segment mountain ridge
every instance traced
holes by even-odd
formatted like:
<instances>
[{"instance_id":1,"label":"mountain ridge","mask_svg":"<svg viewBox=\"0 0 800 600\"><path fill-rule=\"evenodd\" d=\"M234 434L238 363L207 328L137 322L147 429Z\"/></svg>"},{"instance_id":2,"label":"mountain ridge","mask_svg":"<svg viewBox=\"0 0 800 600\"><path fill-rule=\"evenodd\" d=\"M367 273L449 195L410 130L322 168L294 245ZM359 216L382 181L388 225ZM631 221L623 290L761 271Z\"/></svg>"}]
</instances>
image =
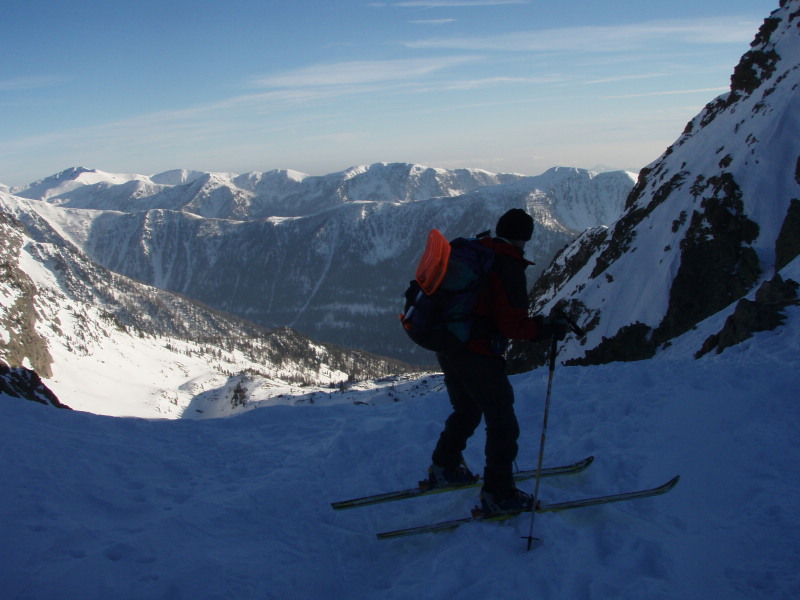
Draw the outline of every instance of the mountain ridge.
<instances>
[{"instance_id":1,"label":"mountain ridge","mask_svg":"<svg viewBox=\"0 0 800 600\"><path fill-rule=\"evenodd\" d=\"M528 275L530 285L553 255L585 227L611 223L621 211L633 183L631 173L619 172L598 174L583 169L556 168L534 177L513 176L511 183L497 183L498 177L484 172L475 180L460 172L398 164L381 163L319 178L304 178L313 194L327 194L326 199L302 217L223 218L219 215L252 215L253 195L246 200L243 188L227 186L233 179L206 172L187 183L165 188L134 178L112 186L95 180L102 176L92 173L89 185L54 196L35 188L44 201L15 196L0 197L0 205L26 222L34 236L62 236L104 267L149 284L195 298L205 304L271 328L289 326L319 340L428 365L432 358L409 342L396 322L403 291L414 270L428 231L437 226L448 237L472 235L493 227L499 215L511 208L526 207L538 223L530 258L537 264ZM295 197L294 182L284 197L280 188L272 191L276 206L290 204ZM42 219L49 224L39 234L37 225ZM176 181L186 180L182 172L170 176ZM430 184L419 183L424 177L437 178ZM441 195L422 198L432 190ZM63 178L53 177L56 189Z\"/></svg>"},{"instance_id":2,"label":"mountain ridge","mask_svg":"<svg viewBox=\"0 0 800 600\"><path fill-rule=\"evenodd\" d=\"M413 202L436 197L455 197L494 186L516 184L534 189L545 187L550 192L563 185L569 174L584 173L590 178L613 179L626 176L624 171L597 173L588 170L569 167L554 167L538 176L489 172L481 169L445 169L410 163L372 163L321 176L313 176L290 170L257 171L243 174L193 171L178 169L150 176L114 174L83 167L74 167L10 192L17 196L42 201L61 207L132 212L154 208L186 211L200 216L238 220L255 220L272 217L304 217L349 201ZM634 175L628 172L627 177L634 180Z\"/></svg>"},{"instance_id":3,"label":"mountain ridge","mask_svg":"<svg viewBox=\"0 0 800 600\"><path fill-rule=\"evenodd\" d=\"M648 358L698 322L722 310L728 310L762 284L779 274L778 247L783 248L782 266L797 256L797 207L800 196L800 158L795 140L800 139L800 12L795 1L783 2L767 19L732 74L730 91L713 100L695 117L662 156L641 171L620 218L609 229L589 231L560 254L533 290L534 309L547 312L556 307L567 308L588 330L587 340L568 340L562 350L562 357L582 364ZM517 344L516 357L522 370L544 360L542 349L526 350L537 358L525 361L523 344Z\"/></svg>"}]
</instances>

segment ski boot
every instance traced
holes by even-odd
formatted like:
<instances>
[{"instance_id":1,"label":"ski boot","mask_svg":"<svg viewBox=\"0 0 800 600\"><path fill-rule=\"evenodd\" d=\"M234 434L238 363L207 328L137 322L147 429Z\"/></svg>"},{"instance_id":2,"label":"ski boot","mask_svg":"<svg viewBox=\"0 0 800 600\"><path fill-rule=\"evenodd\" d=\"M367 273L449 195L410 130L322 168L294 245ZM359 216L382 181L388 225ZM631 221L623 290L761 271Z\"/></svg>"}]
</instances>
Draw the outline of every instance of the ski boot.
<instances>
[{"instance_id":1,"label":"ski boot","mask_svg":"<svg viewBox=\"0 0 800 600\"><path fill-rule=\"evenodd\" d=\"M512 515L531 510L533 505L534 500L532 496L513 487L512 490L504 493L493 493L482 490L480 495L481 503L481 513L483 517L490 518L505 515Z\"/></svg>"},{"instance_id":2,"label":"ski boot","mask_svg":"<svg viewBox=\"0 0 800 600\"><path fill-rule=\"evenodd\" d=\"M420 489L425 490L440 488L456 487L475 483L480 477L472 473L464 463L462 463L454 468L447 468L432 464L428 470L428 478L419 482Z\"/></svg>"}]
</instances>

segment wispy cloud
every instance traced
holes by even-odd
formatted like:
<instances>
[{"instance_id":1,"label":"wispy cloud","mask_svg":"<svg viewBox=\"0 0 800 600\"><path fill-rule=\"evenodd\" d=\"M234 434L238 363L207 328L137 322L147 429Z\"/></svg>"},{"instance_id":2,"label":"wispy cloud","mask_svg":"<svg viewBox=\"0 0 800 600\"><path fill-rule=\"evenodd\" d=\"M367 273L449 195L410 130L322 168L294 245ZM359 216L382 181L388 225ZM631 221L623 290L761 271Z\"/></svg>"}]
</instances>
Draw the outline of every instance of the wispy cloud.
<instances>
[{"instance_id":1,"label":"wispy cloud","mask_svg":"<svg viewBox=\"0 0 800 600\"><path fill-rule=\"evenodd\" d=\"M413 20L408 22L412 24L429 25L439 25L448 24L456 21L456 19L450 18L446 18L442 19L420 20Z\"/></svg>"},{"instance_id":2,"label":"wispy cloud","mask_svg":"<svg viewBox=\"0 0 800 600\"><path fill-rule=\"evenodd\" d=\"M0 91L18 91L36 89L40 89L55 86L67 80L66 76L31 76L12 79L0 80Z\"/></svg>"},{"instance_id":3,"label":"wispy cloud","mask_svg":"<svg viewBox=\"0 0 800 600\"><path fill-rule=\"evenodd\" d=\"M510 85L531 84L537 85L563 83L563 79L557 76L541 77L519 77L497 76L478 79L456 79L449 81L437 82L436 87L430 87L418 90L421 91L460 90L469 90Z\"/></svg>"},{"instance_id":4,"label":"wispy cloud","mask_svg":"<svg viewBox=\"0 0 800 600\"><path fill-rule=\"evenodd\" d=\"M409 80L427 76L444 69L460 66L481 59L475 56L452 56L434 58L367 61L355 61L327 64L318 64L283 73L251 78L249 83L252 87L265 88L296 88L364 84L392 81Z\"/></svg>"},{"instance_id":5,"label":"wispy cloud","mask_svg":"<svg viewBox=\"0 0 800 600\"><path fill-rule=\"evenodd\" d=\"M392 3L393 6L403 7L426 8L438 8L488 6L528 4L530 0L408 0L404 1Z\"/></svg>"},{"instance_id":6,"label":"wispy cloud","mask_svg":"<svg viewBox=\"0 0 800 600\"><path fill-rule=\"evenodd\" d=\"M707 18L709 19L653 21L627 25L572 27L514 32L488 36L468 36L430 39L407 42L406 47L425 49L451 49L479 51L548 52L611 52L628 51L651 46L657 42L704 44L738 43L751 40L758 24L750 19L735 17Z\"/></svg>"},{"instance_id":7,"label":"wispy cloud","mask_svg":"<svg viewBox=\"0 0 800 600\"><path fill-rule=\"evenodd\" d=\"M481 60L479 55L408 60L361 61L314 65L286 73L251 79L250 85L264 90L232 96L218 101L179 109L151 112L83 128L53 132L43 136L31 136L15 140L13 146L17 148L52 147L78 143L85 147L108 148L125 138L127 146L136 147L202 144L217 137L252 128L254 122L259 120L264 128L285 127L296 110L348 97L381 94L414 94L446 89L464 89L496 84L513 83L521 80L502 77L453 83L444 78L430 77L442 70ZM300 122L306 124L314 118L304 111ZM1 155L11 145L0 149Z\"/></svg>"},{"instance_id":8,"label":"wispy cloud","mask_svg":"<svg viewBox=\"0 0 800 600\"><path fill-rule=\"evenodd\" d=\"M449 8L512 5L529 4L531 0L407 0L398 2L371 2L366 5L379 8L388 7L413 8L420 8L424 9L433 8Z\"/></svg>"},{"instance_id":9,"label":"wispy cloud","mask_svg":"<svg viewBox=\"0 0 800 600\"><path fill-rule=\"evenodd\" d=\"M674 95L680 95L700 93L718 93L728 91L729 87L713 87L709 88L704 88L684 90L672 90L658 91L642 93L604 96L604 98L611 99L633 98Z\"/></svg>"},{"instance_id":10,"label":"wispy cloud","mask_svg":"<svg viewBox=\"0 0 800 600\"><path fill-rule=\"evenodd\" d=\"M595 79L582 82L583 85L590 85L610 83L614 83L624 81L648 79L655 78L664 77L668 76L664 73L647 73L649 74L624 75Z\"/></svg>"}]
</instances>

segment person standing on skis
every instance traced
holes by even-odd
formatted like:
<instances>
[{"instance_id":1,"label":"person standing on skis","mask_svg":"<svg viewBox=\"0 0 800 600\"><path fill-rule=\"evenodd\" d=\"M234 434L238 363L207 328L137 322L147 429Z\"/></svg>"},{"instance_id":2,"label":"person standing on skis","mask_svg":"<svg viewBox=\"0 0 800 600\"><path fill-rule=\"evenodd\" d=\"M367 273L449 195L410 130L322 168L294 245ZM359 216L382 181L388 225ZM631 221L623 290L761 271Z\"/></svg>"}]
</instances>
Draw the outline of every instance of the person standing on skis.
<instances>
[{"instance_id":1,"label":"person standing on skis","mask_svg":"<svg viewBox=\"0 0 800 600\"><path fill-rule=\"evenodd\" d=\"M442 370L448 395L453 408L435 447L426 485L431 488L475 481L475 477L464 464L462 454L470 438L483 418L486 425L485 465L481 501L484 513L488 515L508 513L530 508L533 498L515 487L513 476L513 466L518 450L519 425L514 410L514 392L506 372L506 362L503 356L510 339L538 339L553 336L563 340L568 327L565 321L539 316L530 318L525 270L532 263L524 258L524 246L532 237L534 226L533 218L521 209L511 209L500 217L495 228L496 236L483 238L480 242L495 251L495 259L475 311L475 325L465 347L447 354L437 353L437 359Z\"/></svg>"}]
</instances>

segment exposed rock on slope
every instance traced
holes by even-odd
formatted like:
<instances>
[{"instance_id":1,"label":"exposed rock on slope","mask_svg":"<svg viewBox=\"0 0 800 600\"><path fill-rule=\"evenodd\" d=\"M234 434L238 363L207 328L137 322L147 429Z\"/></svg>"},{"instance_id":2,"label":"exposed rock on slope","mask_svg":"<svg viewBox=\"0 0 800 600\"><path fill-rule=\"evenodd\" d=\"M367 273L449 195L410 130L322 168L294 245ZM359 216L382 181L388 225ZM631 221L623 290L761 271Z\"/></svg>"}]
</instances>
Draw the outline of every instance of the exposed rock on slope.
<instances>
[{"instance_id":1,"label":"exposed rock on slope","mask_svg":"<svg viewBox=\"0 0 800 600\"><path fill-rule=\"evenodd\" d=\"M537 310L548 312L556 306L565 307L590 330L586 340L568 342L561 355L578 365L648 358L667 343L706 318L733 305L792 261L798 255L798 199L800 195L798 140L800 136L800 0L787 0L766 20L732 75L730 92L713 101L687 125L682 135L657 161L641 171L636 185L627 199L624 215L608 230L589 231L559 255L533 291ZM541 353L518 343L514 352L514 363L519 370L544 362Z\"/></svg>"}]
</instances>

